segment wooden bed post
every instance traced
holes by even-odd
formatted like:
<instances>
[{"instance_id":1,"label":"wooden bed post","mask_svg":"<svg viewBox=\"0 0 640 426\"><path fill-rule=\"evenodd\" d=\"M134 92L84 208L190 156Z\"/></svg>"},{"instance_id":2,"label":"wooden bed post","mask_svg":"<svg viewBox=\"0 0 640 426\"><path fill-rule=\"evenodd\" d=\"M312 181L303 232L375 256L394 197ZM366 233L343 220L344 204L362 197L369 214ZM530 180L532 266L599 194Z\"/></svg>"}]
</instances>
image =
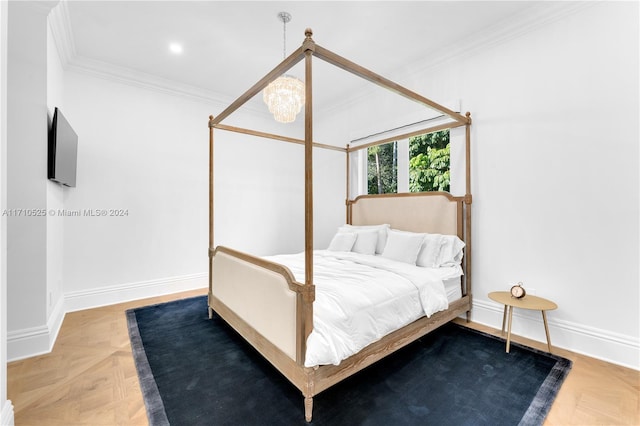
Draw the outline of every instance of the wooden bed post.
<instances>
[{"instance_id":1,"label":"wooden bed post","mask_svg":"<svg viewBox=\"0 0 640 426\"><path fill-rule=\"evenodd\" d=\"M305 342L309 335L313 329L313 302L315 298L313 290L313 258L314 238L313 229L314 225L313 216L313 125L312 102L312 61L313 49L315 45L311 37L313 32L308 27L305 31L306 38L304 43L305 49L305 286L309 287L305 294L305 302L303 307L305 323L304 332Z\"/></svg>"},{"instance_id":2,"label":"wooden bed post","mask_svg":"<svg viewBox=\"0 0 640 426\"><path fill-rule=\"evenodd\" d=\"M306 50L305 53L305 256L305 285L313 285L313 169L313 128L312 105L312 50ZM305 30L306 40L311 40L312 33L310 29Z\"/></svg>"},{"instance_id":3,"label":"wooden bed post","mask_svg":"<svg viewBox=\"0 0 640 426\"><path fill-rule=\"evenodd\" d=\"M351 145L347 144L346 149L346 192L345 190L346 195L345 204L346 210L346 214L345 223L350 224L350 208L349 206L350 194L350 151L349 149Z\"/></svg>"},{"instance_id":4,"label":"wooden bed post","mask_svg":"<svg viewBox=\"0 0 640 426\"><path fill-rule=\"evenodd\" d=\"M209 275L208 279L209 283L208 298L208 311L209 319L211 319L213 315L213 311L211 307L211 302L213 295L212 289L213 279L213 266L214 244L214 124L213 122L214 116L210 114L209 119L209 247L208 251L209 263Z\"/></svg>"},{"instance_id":5,"label":"wooden bed post","mask_svg":"<svg viewBox=\"0 0 640 426\"><path fill-rule=\"evenodd\" d=\"M466 288L466 292L470 297L470 306L472 303L471 281L472 277L472 246L471 223L471 206L472 202L471 187L471 131L470 127L472 121L470 116L471 112L466 113L467 122L465 128L465 145L466 181L465 204L465 222L466 226L465 233L465 242L466 246L465 251L465 266ZM466 321L471 322L471 312L470 310L466 312Z\"/></svg>"},{"instance_id":6,"label":"wooden bed post","mask_svg":"<svg viewBox=\"0 0 640 426\"><path fill-rule=\"evenodd\" d=\"M315 299L315 294L313 280L313 247L314 236L313 205L313 118L312 62L312 57L315 45L312 39L312 30L308 27L305 31L305 39L303 43L305 59L305 288L302 305L304 328L304 336L302 358L303 364L306 354L306 342L313 329L313 303ZM307 371L307 382L304 391L304 404L306 421L310 422L312 418L314 388L313 371Z\"/></svg>"}]
</instances>

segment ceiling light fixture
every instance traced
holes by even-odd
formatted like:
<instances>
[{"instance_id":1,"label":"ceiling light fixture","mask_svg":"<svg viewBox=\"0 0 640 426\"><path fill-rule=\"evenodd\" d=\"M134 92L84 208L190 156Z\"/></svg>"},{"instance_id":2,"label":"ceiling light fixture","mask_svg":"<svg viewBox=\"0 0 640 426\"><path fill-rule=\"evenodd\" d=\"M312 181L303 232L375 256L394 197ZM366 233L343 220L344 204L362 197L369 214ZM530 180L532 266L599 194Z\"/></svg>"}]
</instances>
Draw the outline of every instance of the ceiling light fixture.
<instances>
[{"instance_id":1,"label":"ceiling light fixture","mask_svg":"<svg viewBox=\"0 0 640 426\"><path fill-rule=\"evenodd\" d=\"M263 100L267 104L269 111L273 114L276 121L283 123L288 123L293 122L300 111L305 101L304 83L297 78L291 75L284 74L269 84L263 91ZM291 19L291 15L286 12L280 12L277 16L283 23L283 57L286 58L286 25Z\"/></svg>"},{"instance_id":2,"label":"ceiling light fixture","mask_svg":"<svg viewBox=\"0 0 640 426\"><path fill-rule=\"evenodd\" d=\"M183 46L178 43L170 43L169 48L170 51L175 54L179 54L183 52Z\"/></svg>"}]
</instances>

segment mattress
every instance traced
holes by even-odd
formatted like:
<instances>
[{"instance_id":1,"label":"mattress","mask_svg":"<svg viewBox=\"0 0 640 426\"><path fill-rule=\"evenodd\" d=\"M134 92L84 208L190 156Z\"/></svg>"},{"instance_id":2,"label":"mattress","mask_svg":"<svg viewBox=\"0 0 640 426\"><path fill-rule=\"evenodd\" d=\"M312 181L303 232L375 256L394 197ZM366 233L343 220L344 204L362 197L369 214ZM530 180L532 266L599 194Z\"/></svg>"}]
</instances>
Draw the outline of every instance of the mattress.
<instances>
[{"instance_id":1,"label":"mattress","mask_svg":"<svg viewBox=\"0 0 640 426\"><path fill-rule=\"evenodd\" d=\"M409 324L423 316L430 316L436 312L447 309L450 302L460 297L460 278L462 271L459 266L442 268L425 268L375 256L346 252L332 252L325 250L314 251L314 284L316 288L316 296L314 304L314 328L307 341L305 367L329 364L337 365L343 360L390 333ZM299 254L270 256L265 259L288 266L298 282L304 282L304 252Z\"/></svg>"},{"instance_id":2,"label":"mattress","mask_svg":"<svg viewBox=\"0 0 640 426\"><path fill-rule=\"evenodd\" d=\"M445 290L448 302L451 303L461 298L462 298L461 280L462 279L459 277L443 280Z\"/></svg>"}]
</instances>

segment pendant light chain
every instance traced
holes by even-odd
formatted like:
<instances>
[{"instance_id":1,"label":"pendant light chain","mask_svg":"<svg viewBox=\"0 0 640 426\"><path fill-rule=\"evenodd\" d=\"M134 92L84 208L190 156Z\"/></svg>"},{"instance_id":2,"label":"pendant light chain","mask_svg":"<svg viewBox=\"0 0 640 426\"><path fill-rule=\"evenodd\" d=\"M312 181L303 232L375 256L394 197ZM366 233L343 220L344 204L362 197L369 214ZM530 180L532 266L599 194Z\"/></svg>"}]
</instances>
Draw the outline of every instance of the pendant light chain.
<instances>
[{"instance_id":1,"label":"pendant light chain","mask_svg":"<svg viewBox=\"0 0 640 426\"><path fill-rule=\"evenodd\" d=\"M263 90L263 100L267 104L269 111L273 114L276 121L283 123L289 123L294 121L297 114L300 112L305 101L304 83L295 77L287 74L284 74L273 81ZM277 16L283 23L283 60L286 60L286 25L291 19L291 15L286 12L280 12Z\"/></svg>"},{"instance_id":2,"label":"pendant light chain","mask_svg":"<svg viewBox=\"0 0 640 426\"><path fill-rule=\"evenodd\" d=\"M291 19L291 15L287 12L280 12L278 15L279 19L283 22L283 59L287 58L286 57L286 25Z\"/></svg>"},{"instance_id":3,"label":"pendant light chain","mask_svg":"<svg viewBox=\"0 0 640 426\"><path fill-rule=\"evenodd\" d=\"M286 27L287 19L285 18L283 18L283 59L286 59Z\"/></svg>"}]
</instances>

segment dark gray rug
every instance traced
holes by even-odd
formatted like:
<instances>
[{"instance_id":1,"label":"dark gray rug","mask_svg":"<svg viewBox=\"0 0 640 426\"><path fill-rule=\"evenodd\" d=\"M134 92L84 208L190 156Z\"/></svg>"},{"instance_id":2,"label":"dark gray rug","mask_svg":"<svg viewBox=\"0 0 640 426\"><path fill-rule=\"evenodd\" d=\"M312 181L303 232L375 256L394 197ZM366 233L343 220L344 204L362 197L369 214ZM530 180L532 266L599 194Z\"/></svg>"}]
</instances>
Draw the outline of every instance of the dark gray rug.
<instances>
[{"instance_id":1,"label":"dark gray rug","mask_svg":"<svg viewBox=\"0 0 640 426\"><path fill-rule=\"evenodd\" d=\"M448 324L318 395L314 398L313 425L541 425L571 367L570 360L512 343L510 354L505 353L504 340L454 324ZM130 337L150 425L305 425L302 394L264 359L218 316L208 320L206 297L202 296L127 311Z\"/></svg>"}]
</instances>

